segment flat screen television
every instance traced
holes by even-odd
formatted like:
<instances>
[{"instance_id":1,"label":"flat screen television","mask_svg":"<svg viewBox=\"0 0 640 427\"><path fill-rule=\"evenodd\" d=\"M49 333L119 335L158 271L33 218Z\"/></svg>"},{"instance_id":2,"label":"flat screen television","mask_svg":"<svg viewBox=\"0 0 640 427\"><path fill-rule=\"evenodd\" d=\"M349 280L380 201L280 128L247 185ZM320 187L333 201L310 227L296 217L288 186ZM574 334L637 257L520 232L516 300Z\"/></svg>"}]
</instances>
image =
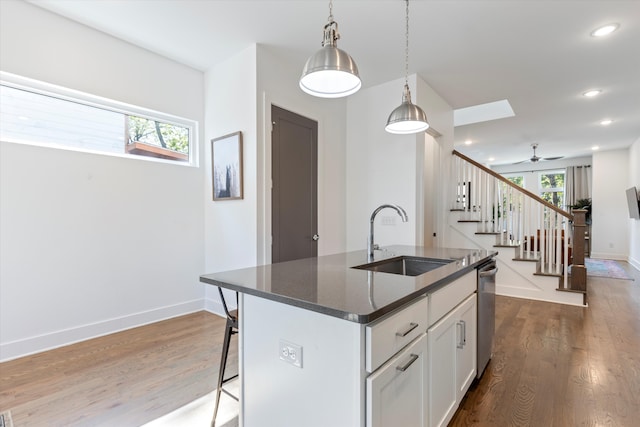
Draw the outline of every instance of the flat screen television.
<instances>
[{"instance_id":1,"label":"flat screen television","mask_svg":"<svg viewBox=\"0 0 640 427\"><path fill-rule=\"evenodd\" d=\"M640 219L640 200L638 200L638 195L636 187L632 187L626 190L626 194L628 203L629 214L630 218L636 219Z\"/></svg>"}]
</instances>

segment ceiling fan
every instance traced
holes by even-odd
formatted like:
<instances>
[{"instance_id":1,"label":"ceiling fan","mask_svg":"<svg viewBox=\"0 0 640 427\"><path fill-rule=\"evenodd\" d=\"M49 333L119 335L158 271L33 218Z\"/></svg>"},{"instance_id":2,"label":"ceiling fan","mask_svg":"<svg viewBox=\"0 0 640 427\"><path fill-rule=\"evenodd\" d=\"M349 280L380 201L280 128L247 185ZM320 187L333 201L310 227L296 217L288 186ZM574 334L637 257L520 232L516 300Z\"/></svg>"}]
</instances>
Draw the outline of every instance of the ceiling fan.
<instances>
[{"instance_id":1,"label":"ceiling fan","mask_svg":"<svg viewBox=\"0 0 640 427\"><path fill-rule=\"evenodd\" d=\"M538 146L537 142L530 145L533 149L533 156L529 159L513 163L514 164L518 164L528 162L532 163L536 163L541 160L546 161L555 160L563 158L564 156L551 157L543 158L537 156L536 154L536 150Z\"/></svg>"}]
</instances>

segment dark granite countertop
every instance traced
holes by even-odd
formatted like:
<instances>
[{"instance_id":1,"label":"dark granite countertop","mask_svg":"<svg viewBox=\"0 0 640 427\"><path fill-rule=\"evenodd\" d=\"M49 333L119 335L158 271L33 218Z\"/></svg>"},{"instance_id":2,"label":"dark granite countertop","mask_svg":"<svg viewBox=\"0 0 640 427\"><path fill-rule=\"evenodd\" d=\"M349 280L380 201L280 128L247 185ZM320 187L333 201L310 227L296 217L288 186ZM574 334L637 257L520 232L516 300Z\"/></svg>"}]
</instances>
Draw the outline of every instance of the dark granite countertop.
<instances>
[{"instance_id":1,"label":"dark granite countertop","mask_svg":"<svg viewBox=\"0 0 640 427\"><path fill-rule=\"evenodd\" d=\"M202 275L199 281L210 284L359 323L368 323L386 314L420 296L434 291L479 266L497 253L493 251L462 249L428 248L409 246L391 246L375 253L375 261L391 258L402 255L454 260L444 266L415 277L351 268L368 263L365 250L297 260L242 269Z\"/></svg>"}]
</instances>

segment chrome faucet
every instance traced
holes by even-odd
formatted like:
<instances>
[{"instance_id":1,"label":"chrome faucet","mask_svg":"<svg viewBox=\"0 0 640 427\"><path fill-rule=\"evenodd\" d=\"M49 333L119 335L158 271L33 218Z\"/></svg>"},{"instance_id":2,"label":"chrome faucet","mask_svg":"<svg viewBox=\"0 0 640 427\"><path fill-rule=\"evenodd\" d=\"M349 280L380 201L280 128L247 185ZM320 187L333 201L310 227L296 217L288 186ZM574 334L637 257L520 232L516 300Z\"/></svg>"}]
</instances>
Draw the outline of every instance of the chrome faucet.
<instances>
[{"instance_id":1,"label":"chrome faucet","mask_svg":"<svg viewBox=\"0 0 640 427\"><path fill-rule=\"evenodd\" d=\"M376 216L382 209L386 208L390 208L395 210L401 218L403 222L408 222L408 217L404 209L397 205L387 204L383 204L374 210L370 218L370 227L368 240L367 247L368 260L369 262L373 261L374 255L374 250L379 248L374 242L374 221Z\"/></svg>"}]
</instances>

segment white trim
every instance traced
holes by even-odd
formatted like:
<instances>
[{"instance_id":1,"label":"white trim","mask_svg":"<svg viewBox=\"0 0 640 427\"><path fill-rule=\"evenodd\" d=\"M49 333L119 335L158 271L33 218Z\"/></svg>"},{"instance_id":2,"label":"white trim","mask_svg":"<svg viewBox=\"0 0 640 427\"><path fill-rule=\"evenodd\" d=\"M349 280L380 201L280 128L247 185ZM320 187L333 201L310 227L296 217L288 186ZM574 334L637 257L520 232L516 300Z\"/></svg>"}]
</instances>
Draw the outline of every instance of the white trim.
<instances>
[{"instance_id":1,"label":"white trim","mask_svg":"<svg viewBox=\"0 0 640 427\"><path fill-rule=\"evenodd\" d=\"M72 344L94 338L176 317L203 310L204 302L202 298L169 306L161 307L99 322L92 323L50 333L0 344L0 362L2 362Z\"/></svg>"}]
</instances>

